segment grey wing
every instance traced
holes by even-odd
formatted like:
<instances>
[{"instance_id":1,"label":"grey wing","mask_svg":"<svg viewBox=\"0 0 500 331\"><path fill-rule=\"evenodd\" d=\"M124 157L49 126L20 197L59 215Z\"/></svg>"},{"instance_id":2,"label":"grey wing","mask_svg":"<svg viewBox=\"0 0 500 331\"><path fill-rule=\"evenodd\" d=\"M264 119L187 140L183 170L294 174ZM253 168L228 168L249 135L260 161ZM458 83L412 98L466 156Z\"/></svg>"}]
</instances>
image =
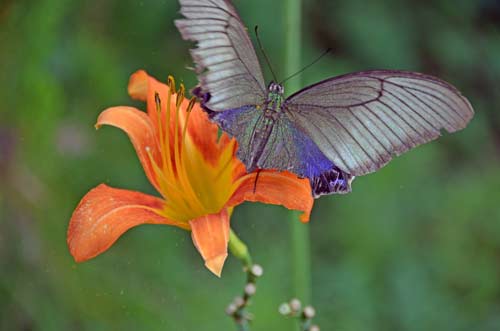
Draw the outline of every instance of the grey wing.
<instances>
[{"instance_id":1,"label":"grey wing","mask_svg":"<svg viewBox=\"0 0 500 331\"><path fill-rule=\"evenodd\" d=\"M185 19L176 20L175 23L183 38L197 42L197 48L191 50L191 54L195 62L201 89L199 97L209 95L208 101L203 105L214 111L220 111L237 108L247 105L262 104L265 100L266 90L262 72L253 45L241 20L231 3L227 0L180 0L181 12Z\"/></svg>"},{"instance_id":2,"label":"grey wing","mask_svg":"<svg viewBox=\"0 0 500 331\"><path fill-rule=\"evenodd\" d=\"M284 108L290 119L314 141L325 156L341 169L353 175L359 176L375 171L389 162L394 155L399 155L419 145L435 139L440 136L441 129L453 132L464 128L474 115L473 108L465 97L453 86L435 77L412 72L379 70L354 73L328 79L306 88L290 96L284 103Z\"/></svg>"}]
</instances>

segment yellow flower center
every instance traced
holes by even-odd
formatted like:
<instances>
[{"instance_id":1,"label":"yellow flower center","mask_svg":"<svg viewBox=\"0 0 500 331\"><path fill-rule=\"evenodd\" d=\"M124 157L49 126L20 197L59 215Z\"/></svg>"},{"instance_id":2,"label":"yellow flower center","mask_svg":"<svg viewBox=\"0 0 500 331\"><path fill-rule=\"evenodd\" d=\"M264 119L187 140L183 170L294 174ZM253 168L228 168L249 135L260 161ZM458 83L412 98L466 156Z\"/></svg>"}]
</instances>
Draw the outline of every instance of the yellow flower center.
<instances>
[{"instance_id":1,"label":"yellow flower center","mask_svg":"<svg viewBox=\"0 0 500 331\"><path fill-rule=\"evenodd\" d=\"M222 147L218 145L217 141L207 142L217 146L216 151L215 162L208 162L206 152L194 140L192 135L198 135L203 138L204 132L188 132L188 127L191 111L195 103L194 97L190 100L188 106L183 105L185 89L182 83L176 95L176 99L174 103L172 97L175 86L174 78L169 77L168 82L169 87L165 106L163 105L158 94L155 95L156 107L158 122L158 137L160 149L160 160L155 161L150 150L148 152L158 183L160 192L166 201L162 214L166 217L173 220L185 222L207 214L217 213L224 207L236 188L233 178L234 170L236 166L233 153L235 141L234 140Z\"/></svg>"}]
</instances>

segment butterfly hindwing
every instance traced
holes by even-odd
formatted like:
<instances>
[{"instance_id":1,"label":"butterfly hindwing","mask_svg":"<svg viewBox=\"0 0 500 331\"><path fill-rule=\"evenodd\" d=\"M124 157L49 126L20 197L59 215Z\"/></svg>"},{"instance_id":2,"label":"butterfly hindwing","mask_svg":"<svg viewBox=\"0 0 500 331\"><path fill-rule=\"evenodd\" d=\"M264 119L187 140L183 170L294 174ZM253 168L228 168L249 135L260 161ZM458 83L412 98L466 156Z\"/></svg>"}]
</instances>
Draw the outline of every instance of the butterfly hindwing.
<instances>
[{"instance_id":1,"label":"butterfly hindwing","mask_svg":"<svg viewBox=\"0 0 500 331\"><path fill-rule=\"evenodd\" d=\"M264 148L259 156L256 167L262 169L270 169L287 170L310 180L312 193L315 197L325 194L351 192L350 184L352 177L335 166L319 149L313 141L293 124L286 115L282 115L276 118L268 135L264 136L267 140ZM258 141L255 136L260 128L264 127L264 117L263 112L255 107L248 106L242 108L211 113L210 117L225 131L238 140L238 158L248 166L254 156L252 145Z\"/></svg>"},{"instance_id":2,"label":"butterfly hindwing","mask_svg":"<svg viewBox=\"0 0 500 331\"><path fill-rule=\"evenodd\" d=\"M450 84L431 76L411 72L378 70L350 74L329 79L305 88L286 99L284 106L294 124L310 137L329 160L333 161L339 168L353 175L359 176L375 171L389 162L394 155L399 155L414 147L438 138L442 129L451 132L463 129L473 116L473 110L469 102Z\"/></svg>"}]
</instances>

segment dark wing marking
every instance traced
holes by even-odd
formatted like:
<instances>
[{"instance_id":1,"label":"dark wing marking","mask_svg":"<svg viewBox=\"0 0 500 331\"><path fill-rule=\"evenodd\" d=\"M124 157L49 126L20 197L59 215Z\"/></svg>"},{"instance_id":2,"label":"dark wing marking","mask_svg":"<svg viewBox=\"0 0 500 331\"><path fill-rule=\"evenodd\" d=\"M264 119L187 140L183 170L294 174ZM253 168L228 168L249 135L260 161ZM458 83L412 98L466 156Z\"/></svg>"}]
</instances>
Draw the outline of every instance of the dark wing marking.
<instances>
[{"instance_id":1,"label":"dark wing marking","mask_svg":"<svg viewBox=\"0 0 500 331\"><path fill-rule=\"evenodd\" d=\"M176 20L175 23L184 39L197 42L197 48L191 50L191 54L195 63L201 88L198 92L200 96L210 95L204 106L213 111L220 111L237 108L247 105L261 104L265 101L266 89L261 69L253 46L245 28L235 9L228 0L180 0L181 12L185 19Z\"/></svg>"},{"instance_id":2,"label":"dark wing marking","mask_svg":"<svg viewBox=\"0 0 500 331\"><path fill-rule=\"evenodd\" d=\"M325 80L304 89L290 96L285 102L283 108L293 123L310 137L329 160L341 169L353 175L359 176L375 171L389 162L394 155L399 155L418 145L431 141L439 137L442 128L451 133L464 128L473 116L473 109L467 99L453 86L435 77L417 73L400 71L367 71L345 75Z\"/></svg>"}]
</instances>

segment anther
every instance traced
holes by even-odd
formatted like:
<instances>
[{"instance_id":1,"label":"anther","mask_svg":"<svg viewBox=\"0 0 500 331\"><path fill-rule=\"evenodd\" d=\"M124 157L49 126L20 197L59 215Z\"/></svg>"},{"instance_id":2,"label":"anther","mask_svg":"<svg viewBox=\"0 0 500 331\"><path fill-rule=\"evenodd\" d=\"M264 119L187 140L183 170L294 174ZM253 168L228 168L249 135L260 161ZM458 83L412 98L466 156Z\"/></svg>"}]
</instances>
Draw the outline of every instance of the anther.
<instances>
[{"instance_id":1,"label":"anther","mask_svg":"<svg viewBox=\"0 0 500 331\"><path fill-rule=\"evenodd\" d=\"M184 99L185 92L185 88L183 84L181 82L180 87L178 93L177 92L176 105L178 107L180 107L181 104Z\"/></svg>"},{"instance_id":2,"label":"anther","mask_svg":"<svg viewBox=\"0 0 500 331\"><path fill-rule=\"evenodd\" d=\"M155 99L156 109L159 113L161 110L161 100L158 92L155 92Z\"/></svg>"},{"instance_id":3,"label":"anther","mask_svg":"<svg viewBox=\"0 0 500 331\"><path fill-rule=\"evenodd\" d=\"M168 77L167 84L169 87L170 91L175 91L176 89L175 82L175 78L174 80L173 76L169 75Z\"/></svg>"},{"instance_id":4,"label":"anther","mask_svg":"<svg viewBox=\"0 0 500 331\"><path fill-rule=\"evenodd\" d=\"M188 106L186 110L188 112L190 112L194 106L196 102L196 97L192 97L189 102Z\"/></svg>"}]
</instances>

